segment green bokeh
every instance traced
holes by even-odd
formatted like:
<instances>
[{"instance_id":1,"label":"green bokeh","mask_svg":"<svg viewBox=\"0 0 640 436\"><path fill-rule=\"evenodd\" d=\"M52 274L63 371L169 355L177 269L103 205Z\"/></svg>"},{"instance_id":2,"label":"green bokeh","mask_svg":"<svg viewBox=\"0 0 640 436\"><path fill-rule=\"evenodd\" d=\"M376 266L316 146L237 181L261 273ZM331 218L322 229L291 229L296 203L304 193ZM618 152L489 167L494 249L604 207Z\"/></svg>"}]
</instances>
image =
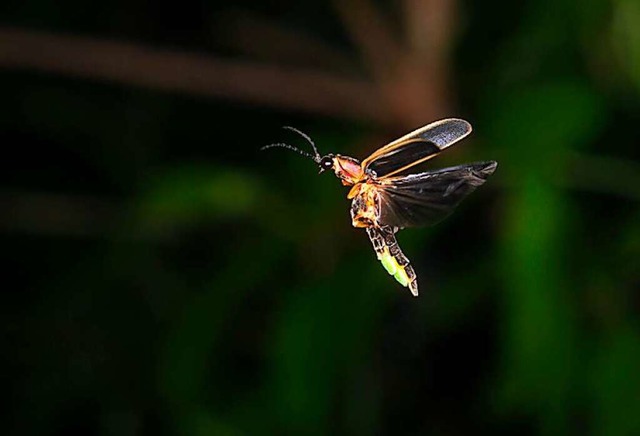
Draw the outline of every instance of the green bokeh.
<instances>
[{"instance_id":1,"label":"green bokeh","mask_svg":"<svg viewBox=\"0 0 640 436\"><path fill-rule=\"evenodd\" d=\"M260 146L283 140L305 148L307 144L279 126L293 125L312 135L321 151L362 157L372 151L371 136L392 139L382 126L207 97L198 97L22 69L0 68L0 141L5 151L1 193L5 209L0 227L6 272L1 308L5 420L0 433L10 435L94 434L99 435L418 435L518 434L632 436L640 431L640 7L632 0L494 2L459 2L451 70L457 112L440 114L470 119L475 132L442 159L453 164L476 160L498 160L497 172L448 219L434 228L402 230L397 239L418 273L421 295L415 298L384 271L363 231L351 227L346 189L329 173L319 175L312 161L280 148L260 153ZM240 5L193 1L169 6L123 1L88 12L87 4L30 0L1 6L4 26L124 40L235 59L236 53L211 30L240 8L271 18L287 29L302 29L348 53L353 50L330 3L280 5L247 0ZM375 1L395 24L403 5Z\"/></svg>"}]
</instances>

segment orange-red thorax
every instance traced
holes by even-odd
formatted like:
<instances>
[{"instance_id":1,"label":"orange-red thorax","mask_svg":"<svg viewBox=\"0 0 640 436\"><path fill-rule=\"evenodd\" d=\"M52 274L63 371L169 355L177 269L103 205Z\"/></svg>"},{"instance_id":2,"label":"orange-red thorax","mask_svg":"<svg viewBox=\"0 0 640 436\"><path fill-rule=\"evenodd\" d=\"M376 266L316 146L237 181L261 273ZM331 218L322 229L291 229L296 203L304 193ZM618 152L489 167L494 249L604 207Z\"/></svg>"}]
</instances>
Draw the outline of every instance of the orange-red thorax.
<instances>
[{"instance_id":1,"label":"orange-red thorax","mask_svg":"<svg viewBox=\"0 0 640 436\"><path fill-rule=\"evenodd\" d=\"M366 174L358 160L347 156L336 155L334 159L334 164L333 168L336 175L341 181L343 185L348 186L354 185L348 194L347 198L350 199L354 198L361 191L362 183L367 179Z\"/></svg>"},{"instance_id":2,"label":"orange-red thorax","mask_svg":"<svg viewBox=\"0 0 640 436\"><path fill-rule=\"evenodd\" d=\"M336 175L346 187L357 183L364 179L365 174L358 160L347 156L335 155L333 168Z\"/></svg>"}]
</instances>

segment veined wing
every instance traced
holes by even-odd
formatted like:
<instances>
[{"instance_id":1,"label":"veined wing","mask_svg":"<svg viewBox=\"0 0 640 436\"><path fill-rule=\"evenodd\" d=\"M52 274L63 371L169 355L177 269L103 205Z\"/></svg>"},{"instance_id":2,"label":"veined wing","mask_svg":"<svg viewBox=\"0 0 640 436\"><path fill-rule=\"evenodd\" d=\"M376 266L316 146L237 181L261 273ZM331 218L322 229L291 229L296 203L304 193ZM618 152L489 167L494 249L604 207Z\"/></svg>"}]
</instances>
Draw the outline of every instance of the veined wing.
<instances>
[{"instance_id":1,"label":"veined wing","mask_svg":"<svg viewBox=\"0 0 640 436\"><path fill-rule=\"evenodd\" d=\"M377 181L376 185L380 203L378 222L382 226L386 225L399 228L432 225L447 217L464 198L485 182L488 177L496 170L497 163L493 161L469 164L406 176L386 178Z\"/></svg>"},{"instance_id":2,"label":"veined wing","mask_svg":"<svg viewBox=\"0 0 640 436\"><path fill-rule=\"evenodd\" d=\"M362 161L362 168L365 170L369 169L374 171L378 177L389 177L394 175L434 157L442 151L471 133L472 128L469 123L461 119L443 119L418 129L384 146Z\"/></svg>"}]
</instances>

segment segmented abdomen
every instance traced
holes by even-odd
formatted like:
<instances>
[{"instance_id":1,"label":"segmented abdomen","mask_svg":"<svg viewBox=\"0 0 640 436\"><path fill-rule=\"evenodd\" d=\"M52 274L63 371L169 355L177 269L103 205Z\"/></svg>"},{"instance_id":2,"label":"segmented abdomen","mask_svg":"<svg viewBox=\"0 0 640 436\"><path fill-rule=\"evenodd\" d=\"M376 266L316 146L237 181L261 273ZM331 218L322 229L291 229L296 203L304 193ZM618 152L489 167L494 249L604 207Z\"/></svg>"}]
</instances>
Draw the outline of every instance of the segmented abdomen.
<instances>
[{"instance_id":1,"label":"segmented abdomen","mask_svg":"<svg viewBox=\"0 0 640 436\"><path fill-rule=\"evenodd\" d=\"M399 283L408 288L414 296L418 296L418 287L416 274L408 259L401 250L395 236L395 229L389 226L379 227L375 226L366 228L367 233L372 243L378 257L389 274L394 276Z\"/></svg>"}]
</instances>

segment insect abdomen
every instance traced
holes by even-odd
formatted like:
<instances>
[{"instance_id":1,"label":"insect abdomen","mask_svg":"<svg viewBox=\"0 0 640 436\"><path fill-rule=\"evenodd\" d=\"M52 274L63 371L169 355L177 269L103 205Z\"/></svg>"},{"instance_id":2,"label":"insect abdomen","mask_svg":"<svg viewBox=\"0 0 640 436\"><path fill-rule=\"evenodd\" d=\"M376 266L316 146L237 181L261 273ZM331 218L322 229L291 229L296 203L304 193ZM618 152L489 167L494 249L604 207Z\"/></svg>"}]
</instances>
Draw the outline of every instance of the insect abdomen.
<instances>
[{"instance_id":1,"label":"insect abdomen","mask_svg":"<svg viewBox=\"0 0 640 436\"><path fill-rule=\"evenodd\" d=\"M366 229L378 258L381 262L386 270L391 275L402 285L409 288L414 297L418 295L418 291L417 278L415 272L408 259L402 252L395 237L394 229L388 226L383 227L370 227Z\"/></svg>"}]
</instances>

